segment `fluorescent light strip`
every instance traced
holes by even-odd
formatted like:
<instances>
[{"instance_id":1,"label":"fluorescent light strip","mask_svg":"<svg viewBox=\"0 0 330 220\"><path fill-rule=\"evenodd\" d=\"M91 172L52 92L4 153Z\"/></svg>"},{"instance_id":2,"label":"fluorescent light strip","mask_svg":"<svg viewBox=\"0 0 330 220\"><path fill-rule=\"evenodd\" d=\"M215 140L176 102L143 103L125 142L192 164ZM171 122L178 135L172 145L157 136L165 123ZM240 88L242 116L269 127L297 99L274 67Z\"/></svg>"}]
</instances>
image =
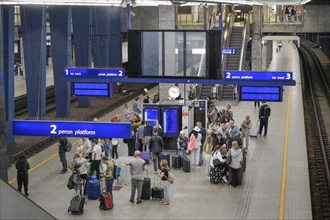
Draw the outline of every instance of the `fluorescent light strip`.
<instances>
[{"instance_id":1,"label":"fluorescent light strip","mask_svg":"<svg viewBox=\"0 0 330 220\"><path fill-rule=\"evenodd\" d=\"M304 4L305 4L311 1L312 0L303 0L299 3Z\"/></svg>"}]
</instances>

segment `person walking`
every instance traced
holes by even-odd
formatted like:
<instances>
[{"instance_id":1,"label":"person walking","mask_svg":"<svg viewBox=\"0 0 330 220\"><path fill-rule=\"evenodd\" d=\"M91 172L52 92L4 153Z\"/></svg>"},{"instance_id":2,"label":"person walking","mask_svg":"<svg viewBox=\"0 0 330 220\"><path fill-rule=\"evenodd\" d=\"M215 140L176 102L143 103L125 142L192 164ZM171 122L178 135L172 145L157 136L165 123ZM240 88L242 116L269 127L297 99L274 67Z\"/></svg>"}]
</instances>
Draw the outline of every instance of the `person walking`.
<instances>
[{"instance_id":1,"label":"person walking","mask_svg":"<svg viewBox=\"0 0 330 220\"><path fill-rule=\"evenodd\" d=\"M130 164L131 182L131 196L129 201L134 204L135 194L137 190L137 194L136 203L139 204L142 202L141 198L143 185L144 181L144 171L147 171L147 165L144 160L140 158L141 152L137 150L134 153L134 158L131 162Z\"/></svg>"},{"instance_id":2,"label":"person walking","mask_svg":"<svg viewBox=\"0 0 330 220\"><path fill-rule=\"evenodd\" d=\"M243 143L245 138L245 149L248 149L250 136L250 130L252 127L252 123L250 119L250 115L246 115L245 118L241 124L241 139Z\"/></svg>"},{"instance_id":3,"label":"person walking","mask_svg":"<svg viewBox=\"0 0 330 220\"><path fill-rule=\"evenodd\" d=\"M68 141L67 138L63 137L62 136L59 140L58 144L59 148L59 154L60 160L62 164L62 168L63 167L61 171L60 170L60 174L63 174L67 172L67 166L66 153Z\"/></svg>"},{"instance_id":4,"label":"person walking","mask_svg":"<svg viewBox=\"0 0 330 220\"><path fill-rule=\"evenodd\" d=\"M22 186L24 183L24 186L25 196L29 196L28 189L28 178L29 180L28 170L30 169L30 165L26 158L27 157L23 154L21 155L20 155L17 162L16 162L15 166L17 170L17 177L18 191L21 192L22 192Z\"/></svg>"},{"instance_id":5,"label":"person walking","mask_svg":"<svg viewBox=\"0 0 330 220\"><path fill-rule=\"evenodd\" d=\"M264 132L264 136L268 135L267 134L268 126L268 119L270 115L271 110L267 102L263 101L262 104L262 105L259 110L259 117L260 123L259 134L261 135L263 128L265 128Z\"/></svg>"},{"instance_id":6,"label":"person walking","mask_svg":"<svg viewBox=\"0 0 330 220\"><path fill-rule=\"evenodd\" d=\"M162 149L164 147L164 143L162 137L160 137L158 133L158 129L157 128L153 128L153 136L150 138L149 143L150 152L152 152L152 158L154 167L154 171L156 172L160 162Z\"/></svg>"},{"instance_id":7,"label":"person walking","mask_svg":"<svg viewBox=\"0 0 330 220\"><path fill-rule=\"evenodd\" d=\"M170 200L169 193L169 188L171 184L168 180L169 176L169 169L167 160L161 160L160 164L161 168L161 169L158 174L161 180L161 183L164 189L164 194L163 205L169 205Z\"/></svg>"},{"instance_id":8,"label":"person walking","mask_svg":"<svg viewBox=\"0 0 330 220\"><path fill-rule=\"evenodd\" d=\"M126 122L130 122L132 115L132 113L130 109L129 110L129 106L127 102L125 105L124 103L124 107L123 111L125 119Z\"/></svg>"},{"instance_id":9,"label":"person walking","mask_svg":"<svg viewBox=\"0 0 330 220\"><path fill-rule=\"evenodd\" d=\"M139 116L142 112L141 108L139 102L138 104L139 97L138 97L134 99L133 105L132 109L133 107L133 112L139 114Z\"/></svg>"},{"instance_id":10,"label":"person walking","mask_svg":"<svg viewBox=\"0 0 330 220\"><path fill-rule=\"evenodd\" d=\"M201 120L200 122L199 120L196 124L196 126L200 128L200 134L202 135L201 142L201 146L199 158L199 164L197 165L201 166L203 163L203 146L206 139L206 130L207 129L203 128Z\"/></svg>"}]
</instances>

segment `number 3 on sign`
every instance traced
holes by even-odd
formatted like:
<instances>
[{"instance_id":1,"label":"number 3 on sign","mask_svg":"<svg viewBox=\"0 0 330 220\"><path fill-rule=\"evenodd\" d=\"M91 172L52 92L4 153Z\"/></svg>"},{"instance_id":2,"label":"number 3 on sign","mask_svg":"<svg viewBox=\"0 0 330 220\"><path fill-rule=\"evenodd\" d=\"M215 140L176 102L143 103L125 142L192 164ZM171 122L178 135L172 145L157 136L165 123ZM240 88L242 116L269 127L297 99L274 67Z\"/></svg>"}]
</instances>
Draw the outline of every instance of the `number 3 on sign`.
<instances>
[{"instance_id":1,"label":"number 3 on sign","mask_svg":"<svg viewBox=\"0 0 330 220\"><path fill-rule=\"evenodd\" d=\"M286 79L289 80L291 79L291 74L289 73L286 74Z\"/></svg>"},{"instance_id":2,"label":"number 3 on sign","mask_svg":"<svg viewBox=\"0 0 330 220\"><path fill-rule=\"evenodd\" d=\"M57 134L56 128L57 129L56 125L50 125L50 126L52 129L50 133L53 134Z\"/></svg>"}]
</instances>

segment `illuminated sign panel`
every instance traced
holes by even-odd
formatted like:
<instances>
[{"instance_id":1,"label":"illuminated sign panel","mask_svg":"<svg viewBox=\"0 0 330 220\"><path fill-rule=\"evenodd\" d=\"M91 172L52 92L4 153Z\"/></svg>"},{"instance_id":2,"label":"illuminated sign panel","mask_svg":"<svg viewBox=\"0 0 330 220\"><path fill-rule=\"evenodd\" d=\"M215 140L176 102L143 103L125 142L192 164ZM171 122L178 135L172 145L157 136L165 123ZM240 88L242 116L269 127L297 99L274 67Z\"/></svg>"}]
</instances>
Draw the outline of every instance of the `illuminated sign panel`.
<instances>
[{"instance_id":1,"label":"illuminated sign panel","mask_svg":"<svg viewBox=\"0 0 330 220\"><path fill-rule=\"evenodd\" d=\"M104 97L108 97L109 95L109 84L107 83L82 83L74 82L73 85L73 95L76 96L89 96Z\"/></svg>"},{"instance_id":2,"label":"illuminated sign panel","mask_svg":"<svg viewBox=\"0 0 330 220\"><path fill-rule=\"evenodd\" d=\"M21 121L17 120L13 120L13 135L28 136L47 136L70 137L75 137L98 138L131 138L131 123L117 123L87 122L81 122L59 121L31 121L25 120Z\"/></svg>"},{"instance_id":3,"label":"illuminated sign panel","mask_svg":"<svg viewBox=\"0 0 330 220\"><path fill-rule=\"evenodd\" d=\"M282 101L282 87L256 87L242 86L240 90L240 100L243 101Z\"/></svg>"},{"instance_id":4,"label":"illuminated sign panel","mask_svg":"<svg viewBox=\"0 0 330 220\"><path fill-rule=\"evenodd\" d=\"M242 71L230 71L226 70L225 72L224 70L224 79L227 80L263 80L282 81L291 81L293 80L292 75L294 73L290 72L262 72Z\"/></svg>"},{"instance_id":5,"label":"illuminated sign panel","mask_svg":"<svg viewBox=\"0 0 330 220\"><path fill-rule=\"evenodd\" d=\"M65 68L64 71L63 76L65 77L84 78L106 78L121 77L125 77L126 71L125 73L125 69L121 68L100 69L90 68Z\"/></svg>"}]
</instances>

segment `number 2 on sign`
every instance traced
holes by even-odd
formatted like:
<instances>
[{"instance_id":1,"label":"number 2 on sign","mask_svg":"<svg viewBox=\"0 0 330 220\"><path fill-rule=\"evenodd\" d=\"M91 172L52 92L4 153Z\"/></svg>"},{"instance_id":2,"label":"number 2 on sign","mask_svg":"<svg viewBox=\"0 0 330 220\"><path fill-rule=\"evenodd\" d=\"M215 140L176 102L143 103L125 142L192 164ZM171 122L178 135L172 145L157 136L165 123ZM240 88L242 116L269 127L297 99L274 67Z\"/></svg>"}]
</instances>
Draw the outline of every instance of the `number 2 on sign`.
<instances>
[{"instance_id":1,"label":"number 2 on sign","mask_svg":"<svg viewBox=\"0 0 330 220\"><path fill-rule=\"evenodd\" d=\"M123 71L121 70L119 70L119 76L123 76Z\"/></svg>"},{"instance_id":2,"label":"number 2 on sign","mask_svg":"<svg viewBox=\"0 0 330 220\"><path fill-rule=\"evenodd\" d=\"M55 125L50 125L50 126L52 129L50 133L53 134L57 134L57 130L56 132L57 126Z\"/></svg>"},{"instance_id":3,"label":"number 2 on sign","mask_svg":"<svg viewBox=\"0 0 330 220\"><path fill-rule=\"evenodd\" d=\"M226 78L229 79L230 79L230 72L227 72L226 74Z\"/></svg>"}]
</instances>

